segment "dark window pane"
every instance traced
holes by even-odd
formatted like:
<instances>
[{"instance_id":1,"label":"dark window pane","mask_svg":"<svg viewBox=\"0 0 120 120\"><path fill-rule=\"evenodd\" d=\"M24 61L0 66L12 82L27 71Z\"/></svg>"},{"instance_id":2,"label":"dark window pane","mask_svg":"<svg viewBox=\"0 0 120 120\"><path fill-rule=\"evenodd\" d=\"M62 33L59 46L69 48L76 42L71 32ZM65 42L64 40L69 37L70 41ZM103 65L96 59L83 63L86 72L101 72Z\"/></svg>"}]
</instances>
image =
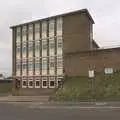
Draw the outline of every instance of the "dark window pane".
<instances>
[{"instance_id":1,"label":"dark window pane","mask_svg":"<svg viewBox=\"0 0 120 120\"><path fill-rule=\"evenodd\" d=\"M29 81L29 86L33 86L33 81Z\"/></svg>"},{"instance_id":2,"label":"dark window pane","mask_svg":"<svg viewBox=\"0 0 120 120\"><path fill-rule=\"evenodd\" d=\"M27 82L25 81L23 81L23 85L26 86L27 86Z\"/></svg>"},{"instance_id":3,"label":"dark window pane","mask_svg":"<svg viewBox=\"0 0 120 120\"><path fill-rule=\"evenodd\" d=\"M47 81L43 81L43 86L47 86Z\"/></svg>"},{"instance_id":4,"label":"dark window pane","mask_svg":"<svg viewBox=\"0 0 120 120\"><path fill-rule=\"evenodd\" d=\"M55 81L50 81L50 85L52 88L55 84Z\"/></svg>"},{"instance_id":5,"label":"dark window pane","mask_svg":"<svg viewBox=\"0 0 120 120\"><path fill-rule=\"evenodd\" d=\"M36 81L36 86L40 86L40 81Z\"/></svg>"}]
</instances>

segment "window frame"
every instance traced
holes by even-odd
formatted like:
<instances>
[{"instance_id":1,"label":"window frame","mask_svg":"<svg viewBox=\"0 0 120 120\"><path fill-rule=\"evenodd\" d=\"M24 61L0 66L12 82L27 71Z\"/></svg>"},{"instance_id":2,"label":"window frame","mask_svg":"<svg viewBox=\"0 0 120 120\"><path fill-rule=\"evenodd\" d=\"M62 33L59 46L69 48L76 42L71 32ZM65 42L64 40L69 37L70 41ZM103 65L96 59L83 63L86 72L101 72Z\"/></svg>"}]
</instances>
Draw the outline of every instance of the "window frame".
<instances>
[{"instance_id":1,"label":"window frame","mask_svg":"<svg viewBox=\"0 0 120 120\"><path fill-rule=\"evenodd\" d=\"M57 57L57 69L63 69L63 57L62 56L59 56ZM59 66L60 63L59 62L61 62L61 65ZM62 66L61 66L62 65Z\"/></svg>"},{"instance_id":2,"label":"window frame","mask_svg":"<svg viewBox=\"0 0 120 120\"><path fill-rule=\"evenodd\" d=\"M49 79L49 88L55 88L55 77L54 76L50 76ZM51 86L51 82L54 82L54 86ZM51 79L52 78L54 79Z\"/></svg>"},{"instance_id":3,"label":"window frame","mask_svg":"<svg viewBox=\"0 0 120 120\"><path fill-rule=\"evenodd\" d=\"M55 40L53 39L49 39L49 50L55 50Z\"/></svg>"},{"instance_id":4,"label":"window frame","mask_svg":"<svg viewBox=\"0 0 120 120\"><path fill-rule=\"evenodd\" d=\"M52 36L54 36L55 30L55 21L56 20L53 19L49 20L49 37Z\"/></svg>"},{"instance_id":5,"label":"window frame","mask_svg":"<svg viewBox=\"0 0 120 120\"><path fill-rule=\"evenodd\" d=\"M33 52L33 41L29 41L28 44L28 53L31 52ZM31 48L32 48L32 49L31 50Z\"/></svg>"},{"instance_id":6,"label":"window frame","mask_svg":"<svg viewBox=\"0 0 120 120\"><path fill-rule=\"evenodd\" d=\"M59 84L58 82L62 82L61 81L63 78L63 77L58 76L57 79L57 86L58 88ZM60 80L58 79L62 79Z\"/></svg>"},{"instance_id":7,"label":"window frame","mask_svg":"<svg viewBox=\"0 0 120 120\"><path fill-rule=\"evenodd\" d=\"M29 79L28 77L28 88L33 88L34 86L33 78ZM29 85L30 82L32 82L32 86Z\"/></svg>"},{"instance_id":8,"label":"window frame","mask_svg":"<svg viewBox=\"0 0 120 120\"><path fill-rule=\"evenodd\" d=\"M42 51L47 51L48 43L47 45L47 40L43 39L45 40L42 40Z\"/></svg>"},{"instance_id":9,"label":"window frame","mask_svg":"<svg viewBox=\"0 0 120 120\"><path fill-rule=\"evenodd\" d=\"M48 81L47 78L48 77L42 77L42 88L48 88L47 81ZM46 81L46 86L44 86L43 82ZM43 80L43 78L44 78L44 79ZM45 78L46 78L46 79L45 80Z\"/></svg>"},{"instance_id":10,"label":"window frame","mask_svg":"<svg viewBox=\"0 0 120 120\"><path fill-rule=\"evenodd\" d=\"M50 70L53 69L51 70L55 69L55 61L55 57L49 57L49 68ZM54 64L54 66L51 66L51 63ZM53 62L51 62L51 61L52 61Z\"/></svg>"},{"instance_id":11,"label":"window frame","mask_svg":"<svg viewBox=\"0 0 120 120\"><path fill-rule=\"evenodd\" d=\"M41 85L40 80L39 78L35 78L35 88L41 88L40 83ZM36 85L36 81L37 83L39 80L39 86Z\"/></svg>"},{"instance_id":12,"label":"window frame","mask_svg":"<svg viewBox=\"0 0 120 120\"><path fill-rule=\"evenodd\" d=\"M27 80L23 79L22 80L22 88L27 88L28 85ZM26 86L23 85L23 82L26 82Z\"/></svg>"},{"instance_id":13,"label":"window frame","mask_svg":"<svg viewBox=\"0 0 120 120\"><path fill-rule=\"evenodd\" d=\"M47 37L47 21L43 21L42 23L42 27L41 25L42 28L41 31L42 35L42 39L43 38Z\"/></svg>"},{"instance_id":14,"label":"window frame","mask_svg":"<svg viewBox=\"0 0 120 120\"><path fill-rule=\"evenodd\" d=\"M60 35L62 35L63 29L63 21L62 17L60 17L56 19L56 23L57 25L56 26L57 36Z\"/></svg>"},{"instance_id":15,"label":"window frame","mask_svg":"<svg viewBox=\"0 0 120 120\"><path fill-rule=\"evenodd\" d=\"M47 70L48 64L48 58L42 58L42 70ZM44 65L45 63L45 67Z\"/></svg>"}]
</instances>

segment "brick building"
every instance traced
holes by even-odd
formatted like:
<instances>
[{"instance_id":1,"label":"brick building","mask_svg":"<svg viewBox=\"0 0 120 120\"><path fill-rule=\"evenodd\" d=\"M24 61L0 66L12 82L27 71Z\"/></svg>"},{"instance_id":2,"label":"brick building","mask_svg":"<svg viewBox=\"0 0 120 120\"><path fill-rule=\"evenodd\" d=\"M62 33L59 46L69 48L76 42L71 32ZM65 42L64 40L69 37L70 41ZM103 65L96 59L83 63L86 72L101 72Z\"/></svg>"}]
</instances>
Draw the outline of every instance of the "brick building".
<instances>
[{"instance_id":1,"label":"brick building","mask_svg":"<svg viewBox=\"0 0 120 120\"><path fill-rule=\"evenodd\" d=\"M94 21L89 13L87 9L83 9L81 10L50 17L30 22L17 25L11 27L12 31L12 35L13 51L12 49L13 54L12 71L14 77L18 78L21 82L21 86L19 90L19 94L22 95L37 95L41 93L48 93L54 89L55 88L57 88L59 83L64 76L64 75L73 76L86 75L88 71L89 61L89 54L90 56L92 50L96 51L99 47L95 41L93 39L93 27ZM13 80L13 93L15 93L16 92L15 83ZM95 60L96 58L91 56L91 60ZM94 54L100 53L98 52L92 52ZM88 59L87 63L86 65L85 59ZM82 56L86 56L86 58L81 58Z\"/></svg>"}]
</instances>

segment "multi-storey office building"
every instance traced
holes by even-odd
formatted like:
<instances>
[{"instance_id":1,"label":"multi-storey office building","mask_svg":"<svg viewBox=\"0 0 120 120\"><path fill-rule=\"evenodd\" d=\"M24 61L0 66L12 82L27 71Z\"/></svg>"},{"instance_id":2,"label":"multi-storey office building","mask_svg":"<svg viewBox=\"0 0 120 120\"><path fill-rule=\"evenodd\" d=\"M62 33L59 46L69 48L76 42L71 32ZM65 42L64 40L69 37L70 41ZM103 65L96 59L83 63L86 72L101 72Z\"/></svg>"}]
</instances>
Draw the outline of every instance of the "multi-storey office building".
<instances>
[{"instance_id":1,"label":"multi-storey office building","mask_svg":"<svg viewBox=\"0 0 120 120\"><path fill-rule=\"evenodd\" d=\"M13 44L13 76L21 80L21 88L19 93L23 94L27 90L26 95L30 91L34 93L39 93L40 90L44 89L52 89L58 87L58 85L61 80L66 74L68 69L66 67L69 65L66 66L66 58L65 56L69 54L92 49L95 47L99 47L93 41L93 26L94 22L88 11L88 10L85 9L77 11L68 13L47 18L18 25L12 26Z\"/></svg>"}]
</instances>

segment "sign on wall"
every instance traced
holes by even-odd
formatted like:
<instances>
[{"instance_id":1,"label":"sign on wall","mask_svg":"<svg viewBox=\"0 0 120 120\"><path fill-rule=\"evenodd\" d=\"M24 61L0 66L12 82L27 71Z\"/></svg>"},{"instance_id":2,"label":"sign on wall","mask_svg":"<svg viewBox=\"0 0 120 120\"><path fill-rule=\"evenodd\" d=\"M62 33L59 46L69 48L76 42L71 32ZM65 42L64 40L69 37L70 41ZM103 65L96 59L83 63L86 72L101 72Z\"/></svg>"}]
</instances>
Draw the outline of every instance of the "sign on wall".
<instances>
[{"instance_id":1,"label":"sign on wall","mask_svg":"<svg viewBox=\"0 0 120 120\"><path fill-rule=\"evenodd\" d=\"M89 78L93 78L95 75L94 70L90 70L88 71L89 77Z\"/></svg>"},{"instance_id":2,"label":"sign on wall","mask_svg":"<svg viewBox=\"0 0 120 120\"><path fill-rule=\"evenodd\" d=\"M105 68L104 71L105 74L113 74L113 68Z\"/></svg>"}]
</instances>

